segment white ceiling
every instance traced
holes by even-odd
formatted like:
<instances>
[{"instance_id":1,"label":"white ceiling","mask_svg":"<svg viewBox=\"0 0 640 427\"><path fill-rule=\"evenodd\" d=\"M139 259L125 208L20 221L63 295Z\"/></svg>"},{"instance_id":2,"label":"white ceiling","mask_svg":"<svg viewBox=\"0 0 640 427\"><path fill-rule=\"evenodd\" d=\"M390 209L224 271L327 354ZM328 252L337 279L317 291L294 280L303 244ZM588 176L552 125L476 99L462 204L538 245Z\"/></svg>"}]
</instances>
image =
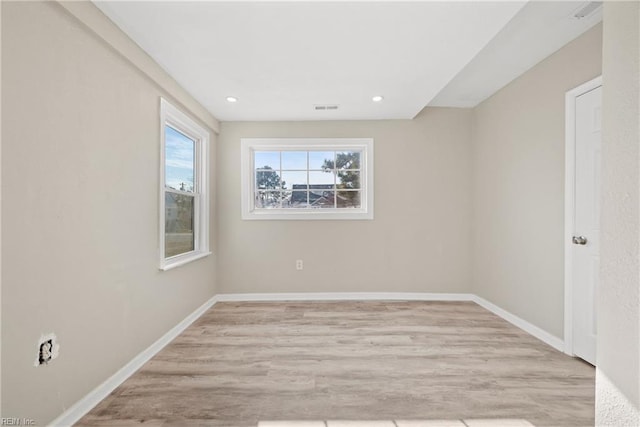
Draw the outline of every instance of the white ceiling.
<instances>
[{"instance_id":1,"label":"white ceiling","mask_svg":"<svg viewBox=\"0 0 640 427\"><path fill-rule=\"evenodd\" d=\"M525 5L521 10L484 49L430 102L430 106L474 107L523 73L602 20L602 8L600 7L583 19L576 19L573 15L588 3L583 1L532 1Z\"/></svg>"},{"instance_id":2,"label":"white ceiling","mask_svg":"<svg viewBox=\"0 0 640 427\"><path fill-rule=\"evenodd\" d=\"M383 2L263 2L108 1L94 3L219 120L308 120L411 119L427 105L454 106L473 106L600 20L598 16L577 20L568 18L569 14L586 2L537 2L527 4L523 1ZM339 105L337 110L316 111L314 105ZM375 95L384 95L384 101L376 104L370 100ZM227 96L237 97L239 102L231 104L226 101Z\"/></svg>"}]
</instances>

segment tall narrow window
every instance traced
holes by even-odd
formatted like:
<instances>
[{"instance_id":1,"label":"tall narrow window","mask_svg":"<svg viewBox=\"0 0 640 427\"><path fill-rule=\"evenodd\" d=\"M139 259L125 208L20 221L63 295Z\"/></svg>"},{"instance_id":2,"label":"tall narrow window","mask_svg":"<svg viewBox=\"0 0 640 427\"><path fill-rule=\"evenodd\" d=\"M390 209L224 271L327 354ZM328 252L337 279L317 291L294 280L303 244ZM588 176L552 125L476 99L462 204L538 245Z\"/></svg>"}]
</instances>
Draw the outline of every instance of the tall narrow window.
<instances>
[{"instance_id":1,"label":"tall narrow window","mask_svg":"<svg viewBox=\"0 0 640 427\"><path fill-rule=\"evenodd\" d=\"M161 153L160 236L161 245L160 264L161 269L169 269L205 256L209 254L208 239L208 231L209 217L208 213L209 199L208 188L209 166L208 155L209 135L206 130L165 100L161 98Z\"/></svg>"}]
</instances>

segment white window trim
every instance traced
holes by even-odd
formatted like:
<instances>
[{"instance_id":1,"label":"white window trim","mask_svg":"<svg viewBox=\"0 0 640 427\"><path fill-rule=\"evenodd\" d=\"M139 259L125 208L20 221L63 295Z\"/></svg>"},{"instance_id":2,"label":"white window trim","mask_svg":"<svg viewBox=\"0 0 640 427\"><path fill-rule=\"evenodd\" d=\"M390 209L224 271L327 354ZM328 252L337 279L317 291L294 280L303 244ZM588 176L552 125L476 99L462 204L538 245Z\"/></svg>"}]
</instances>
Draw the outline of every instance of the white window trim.
<instances>
[{"instance_id":1,"label":"white window trim","mask_svg":"<svg viewBox=\"0 0 640 427\"><path fill-rule=\"evenodd\" d=\"M209 176L210 172L209 147L210 136L209 132L177 108L164 99L160 97L160 133L161 137L160 160L160 204L160 219L159 223L160 249L160 270L168 270L210 255L209 244ZM189 252L171 257L165 257L165 124L168 124L181 132L196 141L195 180L196 193L194 200L194 250Z\"/></svg>"},{"instance_id":2,"label":"white window trim","mask_svg":"<svg viewBox=\"0 0 640 427\"><path fill-rule=\"evenodd\" d=\"M243 220L372 220L374 216L374 172L373 168L374 142L372 138L242 138L241 143L241 204ZM255 209L255 200L254 196L255 178L254 152L257 148L263 151L271 150L275 151L298 150L302 151L313 150L333 150L337 151L358 150L364 152L361 161L362 181L361 208L357 209Z\"/></svg>"}]
</instances>

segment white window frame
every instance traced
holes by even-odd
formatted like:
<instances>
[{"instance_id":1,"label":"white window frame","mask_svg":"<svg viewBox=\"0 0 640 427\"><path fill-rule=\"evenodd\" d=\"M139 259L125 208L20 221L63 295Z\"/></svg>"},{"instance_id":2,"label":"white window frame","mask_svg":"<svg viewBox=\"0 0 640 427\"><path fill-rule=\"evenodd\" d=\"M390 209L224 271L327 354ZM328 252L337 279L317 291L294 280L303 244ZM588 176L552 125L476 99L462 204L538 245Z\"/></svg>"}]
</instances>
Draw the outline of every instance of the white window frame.
<instances>
[{"instance_id":1,"label":"white window frame","mask_svg":"<svg viewBox=\"0 0 640 427\"><path fill-rule=\"evenodd\" d=\"M160 204L160 222L159 226L160 244L160 270L168 270L207 256L211 254L209 247L209 178L210 172L209 151L210 135L208 131L166 100L160 97L160 133L161 137L160 162ZM195 141L194 182L194 192L187 195L194 195L194 250L170 257L165 257L165 160L165 128L167 124Z\"/></svg>"},{"instance_id":2,"label":"white window frame","mask_svg":"<svg viewBox=\"0 0 640 427\"><path fill-rule=\"evenodd\" d=\"M374 216L374 170L373 166L374 142L372 138L242 138L241 143L241 204L243 220L372 220ZM361 208L344 208L302 209L288 208L284 209L255 209L255 175L254 155L255 151L314 151L358 151L362 153L360 162L361 178Z\"/></svg>"}]
</instances>

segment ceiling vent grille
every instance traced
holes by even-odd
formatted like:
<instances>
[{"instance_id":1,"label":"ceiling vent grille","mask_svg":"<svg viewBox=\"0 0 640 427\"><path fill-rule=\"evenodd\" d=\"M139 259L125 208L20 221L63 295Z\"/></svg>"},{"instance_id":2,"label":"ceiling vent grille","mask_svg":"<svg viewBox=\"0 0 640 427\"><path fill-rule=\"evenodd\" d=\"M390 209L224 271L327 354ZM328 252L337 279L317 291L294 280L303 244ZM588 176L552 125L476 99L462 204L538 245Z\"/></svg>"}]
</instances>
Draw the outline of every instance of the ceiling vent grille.
<instances>
[{"instance_id":1,"label":"ceiling vent grille","mask_svg":"<svg viewBox=\"0 0 640 427\"><path fill-rule=\"evenodd\" d=\"M318 111L335 110L336 110L340 107L337 105L314 105L314 109Z\"/></svg>"},{"instance_id":2,"label":"ceiling vent grille","mask_svg":"<svg viewBox=\"0 0 640 427\"><path fill-rule=\"evenodd\" d=\"M591 15L602 6L603 2L601 1L594 1L586 3L582 6L576 11L574 12L573 17L576 19L582 19L587 17Z\"/></svg>"}]
</instances>

